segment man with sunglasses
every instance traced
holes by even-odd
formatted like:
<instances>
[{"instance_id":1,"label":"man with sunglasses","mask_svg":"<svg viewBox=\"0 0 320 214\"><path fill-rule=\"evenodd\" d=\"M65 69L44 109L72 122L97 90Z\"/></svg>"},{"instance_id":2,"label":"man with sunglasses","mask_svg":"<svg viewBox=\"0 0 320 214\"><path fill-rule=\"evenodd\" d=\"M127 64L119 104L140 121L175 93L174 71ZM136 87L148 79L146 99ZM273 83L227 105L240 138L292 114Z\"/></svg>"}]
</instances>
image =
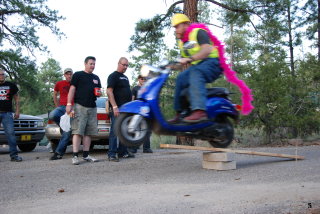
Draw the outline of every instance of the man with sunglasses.
<instances>
[{"instance_id":1,"label":"man with sunglasses","mask_svg":"<svg viewBox=\"0 0 320 214\"><path fill-rule=\"evenodd\" d=\"M140 74L138 77L138 85L134 87L133 86L132 93L132 100L136 100L138 95L138 92L143 84L145 83L146 79L146 78L141 76ZM148 138L148 140L144 142L143 147L143 153L153 153L153 152L150 147L150 138ZM128 150L134 153L138 152L136 147L135 149Z\"/></svg>"},{"instance_id":2,"label":"man with sunglasses","mask_svg":"<svg viewBox=\"0 0 320 214\"><path fill-rule=\"evenodd\" d=\"M119 110L120 106L132 100L132 95L130 87L129 80L126 75L124 75L128 67L128 59L124 57L121 57L118 62L117 70L110 74L107 81L107 93L109 101L110 114L111 122L111 128L109 138L109 146L108 157L109 161L118 162L119 160L118 158L132 158L136 156L127 151L127 147L123 146L119 141L119 140L115 134L114 129L114 123L117 116L119 116ZM118 157L116 155L118 152Z\"/></svg>"},{"instance_id":3,"label":"man with sunglasses","mask_svg":"<svg viewBox=\"0 0 320 214\"><path fill-rule=\"evenodd\" d=\"M11 161L20 162L22 161L22 158L18 156L18 152L17 147L14 126L14 119L18 119L20 115L19 95L18 94L19 89L18 88L15 84L11 82L5 81L6 76L4 70L0 69L0 123L2 123L3 128L8 141ZM12 102L13 98L15 102L15 112L13 115L13 109Z\"/></svg>"}]
</instances>

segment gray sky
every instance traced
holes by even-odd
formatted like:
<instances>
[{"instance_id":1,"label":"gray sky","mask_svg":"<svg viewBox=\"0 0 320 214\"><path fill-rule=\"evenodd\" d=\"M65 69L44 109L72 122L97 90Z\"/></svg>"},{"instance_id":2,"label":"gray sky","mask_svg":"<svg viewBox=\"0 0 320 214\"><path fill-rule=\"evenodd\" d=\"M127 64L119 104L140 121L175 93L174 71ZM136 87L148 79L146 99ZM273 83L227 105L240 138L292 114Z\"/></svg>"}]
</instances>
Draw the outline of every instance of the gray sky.
<instances>
[{"instance_id":1,"label":"gray sky","mask_svg":"<svg viewBox=\"0 0 320 214\"><path fill-rule=\"evenodd\" d=\"M75 71L83 70L84 66L83 62L86 56L92 55L96 57L96 68L94 72L100 77L103 86L106 86L107 76L116 69L118 60L122 55L130 59L131 55L127 51L130 42L130 38L134 32L135 24L142 18L150 18L157 14L164 14L169 6L162 0L118 0L114 1L96 0L87 1L83 0L48 0L48 6L52 9L58 10L60 15L66 17L66 20L58 22L58 27L68 36L60 41L47 30L41 30L40 35L40 41L47 46L51 53L50 55L39 54L37 58L38 65L46 61L48 57L52 57L59 62L62 68L70 67ZM126 73L131 79L131 70L129 67ZM172 34L172 40L174 40L174 35ZM173 2L167 1L169 3Z\"/></svg>"}]
</instances>

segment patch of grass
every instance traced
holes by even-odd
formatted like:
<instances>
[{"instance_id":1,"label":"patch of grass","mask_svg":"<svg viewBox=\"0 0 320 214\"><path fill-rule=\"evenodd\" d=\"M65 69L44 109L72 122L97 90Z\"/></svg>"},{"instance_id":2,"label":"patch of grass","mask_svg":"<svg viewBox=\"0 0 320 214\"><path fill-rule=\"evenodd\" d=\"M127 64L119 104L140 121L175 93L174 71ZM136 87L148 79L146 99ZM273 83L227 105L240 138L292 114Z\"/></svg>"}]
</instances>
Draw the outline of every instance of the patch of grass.
<instances>
[{"instance_id":1,"label":"patch of grass","mask_svg":"<svg viewBox=\"0 0 320 214\"><path fill-rule=\"evenodd\" d=\"M168 136L152 134L151 137L151 148L159 148L160 146L160 144L175 144L176 142L176 137L174 136Z\"/></svg>"},{"instance_id":2,"label":"patch of grass","mask_svg":"<svg viewBox=\"0 0 320 214\"><path fill-rule=\"evenodd\" d=\"M240 129L235 129L234 141L232 145L234 147L254 147L264 145L264 132L260 129L253 129L244 128Z\"/></svg>"}]
</instances>

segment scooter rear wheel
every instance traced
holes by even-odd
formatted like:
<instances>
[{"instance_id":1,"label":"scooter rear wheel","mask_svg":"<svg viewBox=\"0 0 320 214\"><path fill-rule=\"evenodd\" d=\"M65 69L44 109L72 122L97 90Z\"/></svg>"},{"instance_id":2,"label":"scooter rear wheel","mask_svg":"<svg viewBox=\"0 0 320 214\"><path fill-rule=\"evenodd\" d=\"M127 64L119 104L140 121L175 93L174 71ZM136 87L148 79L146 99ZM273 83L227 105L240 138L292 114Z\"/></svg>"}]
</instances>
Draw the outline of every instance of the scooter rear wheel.
<instances>
[{"instance_id":1,"label":"scooter rear wheel","mask_svg":"<svg viewBox=\"0 0 320 214\"><path fill-rule=\"evenodd\" d=\"M115 123L115 131L120 141L124 146L137 148L141 145L149 138L151 133L150 130L149 125L146 119L142 117L142 119L138 125L137 130L133 133L128 131L128 126L130 122L134 115L126 113L122 113L116 118Z\"/></svg>"},{"instance_id":2,"label":"scooter rear wheel","mask_svg":"<svg viewBox=\"0 0 320 214\"><path fill-rule=\"evenodd\" d=\"M210 141L209 140L210 145L216 148L225 148L229 146L232 142L234 137L234 129L232 124L228 118L224 118L222 123L217 126L219 126L218 128L219 132L217 134L216 138Z\"/></svg>"}]
</instances>

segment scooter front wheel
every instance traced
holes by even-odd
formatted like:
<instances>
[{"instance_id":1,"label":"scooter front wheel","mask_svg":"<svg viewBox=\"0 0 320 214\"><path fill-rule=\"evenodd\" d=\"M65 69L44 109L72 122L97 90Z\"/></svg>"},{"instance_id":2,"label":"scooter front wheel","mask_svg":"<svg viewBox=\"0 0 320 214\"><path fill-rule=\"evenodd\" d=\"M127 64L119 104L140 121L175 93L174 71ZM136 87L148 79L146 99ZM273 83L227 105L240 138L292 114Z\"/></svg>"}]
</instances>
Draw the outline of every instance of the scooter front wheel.
<instances>
[{"instance_id":1,"label":"scooter front wheel","mask_svg":"<svg viewBox=\"0 0 320 214\"><path fill-rule=\"evenodd\" d=\"M119 139L122 144L128 147L133 147L137 148L141 145L149 138L150 138L150 130L149 125L147 121L144 117L142 117L139 123L134 131L129 131L128 127L130 122L133 118L135 114L122 113L116 118L115 123L115 132Z\"/></svg>"}]
</instances>

